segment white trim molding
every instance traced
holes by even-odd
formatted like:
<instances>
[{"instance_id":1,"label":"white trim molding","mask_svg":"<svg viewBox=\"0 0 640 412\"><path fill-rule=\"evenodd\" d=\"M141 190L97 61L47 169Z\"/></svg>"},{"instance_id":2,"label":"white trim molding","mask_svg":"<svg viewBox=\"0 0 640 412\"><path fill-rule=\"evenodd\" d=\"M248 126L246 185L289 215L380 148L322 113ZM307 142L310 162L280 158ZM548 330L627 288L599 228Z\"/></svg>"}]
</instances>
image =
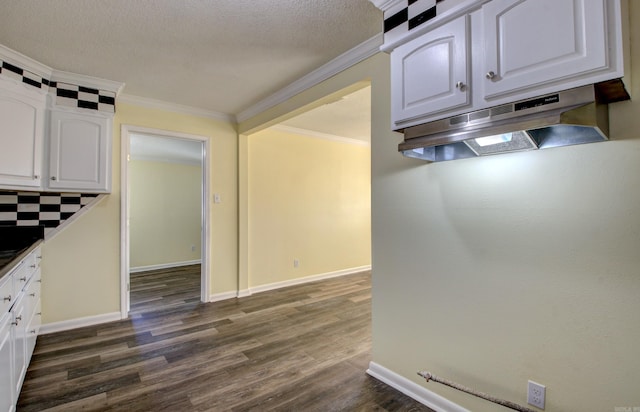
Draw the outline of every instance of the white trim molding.
<instances>
[{"instance_id":1,"label":"white trim molding","mask_svg":"<svg viewBox=\"0 0 640 412\"><path fill-rule=\"evenodd\" d=\"M210 295L209 300L209 302L216 302L231 299L238 297L237 292L233 291L229 292L224 292Z\"/></svg>"},{"instance_id":2,"label":"white trim molding","mask_svg":"<svg viewBox=\"0 0 640 412\"><path fill-rule=\"evenodd\" d=\"M439 412L470 412L468 409L464 408L400 375L372 361L370 363L366 373L419 402Z\"/></svg>"},{"instance_id":3,"label":"white trim molding","mask_svg":"<svg viewBox=\"0 0 640 412\"><path fill-rule=\"evenodd\" d=\"M367 266L362 266L314 275L268 284L252 287L248 289L249 295L253 294L282 288L290 286L298 285L337 277L344 276L361 272L371 270L371 265L365 265Z\"/></svg>"},{"instance_id":4,"label":"white trim molding","mask_svg":"<svg viewBox=\"0 0 640 412\"><path fill-rule=\"evenodd\" d=\"M236 125L236 118L232 115L198 108L190 106L182 105L149 98L132 95L124 93L118 96L117 101L119 103L129 104L145 108L162 110L185 114L217 120Z\"/></svg>"},{"instance_id":5,"label":"white trim molding","mask_svg":"<svg viewBox=\"0 0 640 412\"><path fill-rule=\"evenodd\" d=\"M236 115L236 121L239 123L249 119L275 106L337 74L366 59L378 53L383 42L383 34L380 33L342 54L326 64L297 80L273 94L242 111Z\"/></svg>"},{"instance_id":6,"label":"white trim molding","mask_svg":"<svg viewBox=\"0 0 640 412\"><path fill-rule=\"evenodd\" d=\"M129 271L131 273L135 273L153 270L157 270L173 268L192 265L201 264L202 260L198 259L200 260L196 260L177 262L160 264L144 266L135 267L131 267Z\"/></svg>"},{"instance_id":7,"label":"white trim molding","mask_svg":"<svg viewBox=\"0 0 640 412\"><path fill-rule=\"evenodd\" d=\"M400 5L404 0L368 0L372 3L379 9L383 11L386 11L393 7Z\"/></svg>"},{"instance_id":8,"label":"white trim molding","mask_svg":"<svg viewBox=\"0 0 640 412\"><path fill-rule=\"evenodd\" d=\"M90 316L51 323L43 324L40 329L39 335L65 331L78 328L97 325L99 324L122 320L121 313L119 312L112 312L99 315Z\"/></svg>"}]
</instances>

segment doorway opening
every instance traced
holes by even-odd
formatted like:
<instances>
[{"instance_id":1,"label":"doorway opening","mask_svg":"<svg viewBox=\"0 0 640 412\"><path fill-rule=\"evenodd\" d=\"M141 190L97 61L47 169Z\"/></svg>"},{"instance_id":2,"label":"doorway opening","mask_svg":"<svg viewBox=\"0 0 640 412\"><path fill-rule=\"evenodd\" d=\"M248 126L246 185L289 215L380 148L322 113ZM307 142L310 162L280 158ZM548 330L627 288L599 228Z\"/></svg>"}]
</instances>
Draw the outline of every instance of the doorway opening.
<instances>
[{"instance_id":1,"label":"doorway opening","mask_svg":"<svg viewBox=\"0 0 640 412\"><path fill-rule=\"evenodd\" d=\"M124 319L131 314L166 307L184 305L191 302L209 302L209 249L208 245L209 221L208 199L209 141L207 137L132 126L122 125L121 216L121 315Z\"/></svg>"}]
</instances>

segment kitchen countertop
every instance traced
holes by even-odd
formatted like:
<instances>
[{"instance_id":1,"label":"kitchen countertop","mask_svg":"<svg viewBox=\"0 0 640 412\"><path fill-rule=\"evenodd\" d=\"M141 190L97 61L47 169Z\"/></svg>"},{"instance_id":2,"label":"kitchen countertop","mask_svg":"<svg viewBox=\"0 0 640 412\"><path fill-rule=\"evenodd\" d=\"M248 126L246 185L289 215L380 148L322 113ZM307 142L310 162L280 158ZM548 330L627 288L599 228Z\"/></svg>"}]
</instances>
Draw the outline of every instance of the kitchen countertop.
<instances>
[{"instance_id":1,"label":"kitchen countertop","mask_svg":"<svg viewBox=\"0 0 640 412\"><path fill-rule=\"evenodd\" d=\"M0 255L0 282L19 262L31 252L39 246L43 242L42 238L31 245L27 247L17 251L10 256L4 258L4 255Z\"/></svg>"},{"instance_id":2,"label":"kitchen countertop","mask_svg":"<svg viewBox=\"0 0 640 412\"><path fill-rule=\"evenodd\" d=\"M27 255L43 242L44 234L44 226L0 226L0 280L11 270Z\"/></svg>"}]
</instances>

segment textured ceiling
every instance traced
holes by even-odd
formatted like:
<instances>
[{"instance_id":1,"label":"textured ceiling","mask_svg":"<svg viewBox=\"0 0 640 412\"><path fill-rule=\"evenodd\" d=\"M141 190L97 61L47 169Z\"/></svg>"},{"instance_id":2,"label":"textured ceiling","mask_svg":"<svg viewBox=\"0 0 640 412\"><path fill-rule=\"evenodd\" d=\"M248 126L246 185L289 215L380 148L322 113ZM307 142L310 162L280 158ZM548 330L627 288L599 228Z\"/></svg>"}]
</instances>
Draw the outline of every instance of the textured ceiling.
<instances>
[{"instance_id":1,"label":"textured ceiling","mask_svg":"<svg viewBox=\"0 0 640 412\"><path fill-rule=\"evenodd\" d=\"M45 0L0 0L0 43L56 69L126 83L124 93L194 107L225 114L236 114L260 101L350 49L378 34L382 26L382 13L368 0Z\"/></svg>"}]
</instances>

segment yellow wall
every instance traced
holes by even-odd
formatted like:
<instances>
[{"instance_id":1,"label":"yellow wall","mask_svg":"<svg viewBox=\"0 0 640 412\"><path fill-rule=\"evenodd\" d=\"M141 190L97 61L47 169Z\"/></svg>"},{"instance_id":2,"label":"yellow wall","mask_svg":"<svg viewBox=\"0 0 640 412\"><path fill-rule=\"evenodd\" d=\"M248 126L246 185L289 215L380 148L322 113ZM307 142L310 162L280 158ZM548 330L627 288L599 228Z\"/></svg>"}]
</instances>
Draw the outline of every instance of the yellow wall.
<instances>
[{"instance_id":1,"label":"yellow wall","mask_svg":"<svg viewBox=\"0 0 640 412\"><path fill-rule=\"evenodd\" d=\"M271 284L308 276L323 274L371 265L370 204L370 147L362 146L297 135L268 129L249 136L249 287ZM294 259L299 259L299 267L295 268L293 264Z\"/></svg>"},{"instance_id":2,"label":"yellow wall","mask_svg":"<svg viewBox=\"0 0 640 412\"><path fill-rule=\"evenodd\" d=\"M401 137L389 132L389 56L379 54L239 126L241 131L258 127L367 75L372 81L372 220L373 262L373 361L472 411L495 411L497 406L435 383L426 383L415 374L422 369L502 398L525 404L528 378L547 385L547 411L612 411L615 406L639 406L640 357L637 350L640 339L640 253L640 101L624 102L611 105L611 142L430 164L400 156L396 149ZM640 28L632 27L634 75L640 76ZM640 19L640 8L632 7L631 22ZM640 96L637 81L632 95Z\"/></svg>"},{"instance_id":3,"label":"yellow wall","mask_svg":"<svg viewBox=\"0 0 640 412\"><path fill-rule=\"evenodd\" d=\"M143 108L128 104L118 103L113 129L112 193L101 202L43 245L43 323L50 323L119 312L120 306L120 127L124 124L191 134L209 136L211 145L210 191L221 194L222 203L211 205L211 237L210 242L211 258L211 294L237 290L237 135L234 127L217 120L153 109Z\"/></svg>"},{"instance_id":4,"label":"yellow wall","mask_svg":"<svg viewBox=\"0 0 640 412\"><path fill-rule=\"evenodd\" d=\"M201 257L201 208L202 167L198 165L142 160L132 160L129 164L130 202L130 269L150 266L198 261Z\"/></svg>"}]
</instances>

